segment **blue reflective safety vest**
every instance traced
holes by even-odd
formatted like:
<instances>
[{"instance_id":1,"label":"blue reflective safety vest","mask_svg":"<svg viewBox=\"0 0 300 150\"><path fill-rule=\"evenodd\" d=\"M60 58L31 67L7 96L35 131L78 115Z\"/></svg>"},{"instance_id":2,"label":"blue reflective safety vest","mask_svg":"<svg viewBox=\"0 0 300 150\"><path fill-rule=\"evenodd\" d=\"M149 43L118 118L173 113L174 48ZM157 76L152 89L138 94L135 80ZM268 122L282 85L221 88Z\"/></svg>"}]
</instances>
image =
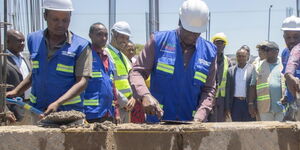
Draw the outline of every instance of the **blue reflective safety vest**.
<instances>
[{"instance_id":1,"label":"blue reflective safety vest","mask_svg":"<svg viewBox=\"0 0 300 150\"><path fill-rule=\"evenodd\" d=\"M103 117L106 113L110 113L110 116L114 117L113 106L112 107L114 97L113 92L113 83L112 85L113 69L114 67L112 62L109 59L109 67L107 72L106 73L105 68L100 58L97 53L94 50L92 51L93 55L93 62L92 77L93 78L89 79L88 85L85 91L83 105L84 103L84 110L87 119L94 119Z\"/></svg>"},{"instance_id":2,"label":"blue reflective safety vest","mask_svg":"<svg viewBox=\"0 0 300 150\"><path fill-rule=\"evenodd\" d=\"M55 53L49 61L47 58L47 51L48 51L44 35L44 29L36 32L32 33L28 36L28 47L31 55L31 59L33 64L32 69L32 89L31 93L30 98L31 105L41 110L45 110L51 103L55 101L69 90L76 82L75 69L76 61L81 53L88 45L88 41L74 34L73 33L72 40L72 44L66 43L59 49ZM83 94L72 99L61 105L58 109L58 111L72 110L83 111L83 104L82 102Z\"/></svg>"},{"instance_id":3,"label":"blue reflective safety vest","mask_svg":"<svg viewBox=\"0 0 300 150\"><path fill-rule=\"evenodd\" d=\"M290 54L290 50L287 48L285 48L282 53L281 56L283 67L282 73L284 74L286 70L286 68ZM294 99L294 98L290 92L289 92L288 88L286 88L287 90L286 94L288 99L288 102L292 102ZM300 65L295 72L294 75L294 76L300 78Z\"/></svg>"},{"instance_id":4,"label":"blue reflective safety vest","mask_svg":"<svg viewBox=\"0 0 300 150\"><path fill-rule=\"evenodd\" d=\"M180 43L179 37L175 29L171 31L159 32L154 33L155 47L155 58L152 73L151 71L150 92L159 102L164 112L163 120L176 120L189 121L193 120L193 116L199 104L199 100L201 96L201 92L206 82L207 77L209 73L210 67L216 56L216 46L200 37L197 39L195 52L189 62L188 66L184 67L184 62L182 49ZM156 116L147 115L147 122L157 122L158 120Z\"/></svg>"}]
</instances>

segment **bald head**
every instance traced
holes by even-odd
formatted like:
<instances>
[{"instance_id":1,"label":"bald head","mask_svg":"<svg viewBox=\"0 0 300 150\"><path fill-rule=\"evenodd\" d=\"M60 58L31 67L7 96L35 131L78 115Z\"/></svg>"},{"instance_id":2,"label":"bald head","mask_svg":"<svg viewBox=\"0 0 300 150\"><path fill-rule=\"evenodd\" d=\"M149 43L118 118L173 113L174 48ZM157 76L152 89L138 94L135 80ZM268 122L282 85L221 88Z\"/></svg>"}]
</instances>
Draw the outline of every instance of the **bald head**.
<instances>
[{"instance_id":1,"label":"bald head","mask_svg":"<svg viewBox=\"0 0 300 150\"><path fill-rule=\"evenodd\" d=\"M12 29L7 31L7 49L12 53L17 56L21 55L20 54L20 52L22 52L24 48L25 44L24 45L25 40L24 36L20 31L14 30L13 31Z\"/></svg>"}]
</instances>

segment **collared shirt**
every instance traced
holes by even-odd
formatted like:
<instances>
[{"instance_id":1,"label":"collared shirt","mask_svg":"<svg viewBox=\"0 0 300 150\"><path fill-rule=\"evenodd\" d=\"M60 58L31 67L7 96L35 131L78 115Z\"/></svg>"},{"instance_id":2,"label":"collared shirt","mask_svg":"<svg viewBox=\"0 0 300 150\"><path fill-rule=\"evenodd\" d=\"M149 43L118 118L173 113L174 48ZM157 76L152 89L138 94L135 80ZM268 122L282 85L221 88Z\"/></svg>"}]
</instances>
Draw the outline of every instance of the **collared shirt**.
<instances>
[{"instance_id":1,"label":"collared shirt","mask_svg":"<svg viewBox=\"0 0 300 150\"><path fill-rule=\"evenodd\" d=\"M29 68L26 63L24 59L24 56L23 56L21 52L20 55L21 56L17 56L12 53L8 50L7 49L7 53L12 55L10 57L13 59L22 75L23 79L24 80L28 75L30 71ZM24 96L25 99L29 99L29 96L31 92L31 88L29 88L29 89L25 91Z\"/></svg>"},{"instance_id":2,"label":"collared shirt","mask_svg":"<svg viewBox=\"0 0 300 150\"><path fill-rule=\"evenodd\" d=\"M249 64L246 64L243 68L237 67L235 75L235 88L234 97L246 97L246 85L247 69L247 65Z\"/></svg>"},{"instance_id":3,"label":"collared shirt","mask_svg":"<svg viewBox=\"0 0 300 150\"><path fill-rule=\"evenodd\" d=\"M155 48L155 42L154 37L155 36L151 35L150 41L146 43L144 49L139 55L136 62L133 65L133 67L129 74L129 81L130 81L133 92L133 97L136 99L142 99L143 96L150 93L150 92L145 83L145 81L149 76L151 73L154 64ZM199 99L200 105L201 105L199 109L201 115L206 117L211 109L213 105L213 101L216 89L216 78L215 80L216 74L216 58L212 63L209 71L209 75L207 77L207 81L202 89L202 93L200 98ZM192 57L194 53L195 49L191 50L188 50L184 52L183 53L184 63L187 64ZM182 46L182 50L187 49L183 44ZM178 38L180 34L178 31L180 30L177 30L178 36Z\"/></svg>"},{"instance_id":4,"label":"collared shirt","mask_svg":"<svg viewBox=\"0 0 300 150\"><path fill-rule=\"evenodd\" d=\"M84 76L91 77L92 75L92 55L90 46L87 46L82 52L76 61L75 70L75 75L78 76ZM66 40L52 47L49 46L48 32L47 28L44 33L46 43L48 51L47 53L48 59L49 61L56 52L58 50L67 43L70 44L72 43L73 32L69 31L66 33Z\"/></svg>"}]
</instances>

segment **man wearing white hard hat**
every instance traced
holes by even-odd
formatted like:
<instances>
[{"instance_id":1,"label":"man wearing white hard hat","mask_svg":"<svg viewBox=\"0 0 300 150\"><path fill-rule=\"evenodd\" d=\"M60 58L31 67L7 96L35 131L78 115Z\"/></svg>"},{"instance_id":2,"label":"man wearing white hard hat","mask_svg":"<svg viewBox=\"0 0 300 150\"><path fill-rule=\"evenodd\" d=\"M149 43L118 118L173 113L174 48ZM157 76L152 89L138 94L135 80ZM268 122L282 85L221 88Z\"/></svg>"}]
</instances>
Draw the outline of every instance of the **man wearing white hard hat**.
<instances>
[{"instance_id":1,"label":"man wearing white hard hat","mask_svg":"<svg viewBox=\"0 0 300 150\"><path fill-rule=\"evenodd\" d=\"M203 32L205 32L208 20L208 15L209 11L206 3L200 0L188 0L183 2L179 12L180 23L178 29L167 31L157 32L152 35L150 41L146 44L144 49L139 56L130 73L129 78L132 88L134 97L142 102L144 109L147 114L147 122L158 122L159 119L175 121L206 121L212 107L216 88L216 83L215 79L216 73L216 46L210 42L203 39L200 35ZM150 90L146 87L144 80L146 80L151 73Z\"/></svg>"},{"instance_id":2,"label":"man wearing white hard hat","mask_svg":"<svg viewBox=\"0 0 300 150\"><path fill-rule=\"evenodd\" d=\"M43 7L45 9L44 18L47 23L47 28L30 34L28 36L28 47L33 66L31 72L25 80L18 85L14 90L7 93L7 96L17 96L23 93L28 88L32 85L32 91L30 97L30 101L31 105L43 111L45 115L55 111L61 111L72 110L83 111L83 102L81 93L85 89L88 80L91 76L92 62L92 58L91 51L88 45L88 41L69 31L69 25L73 8L71 0L44 0Z\"/></svg>"},{"instance_id":3,"label":"man wearing white hard hat","mask_svg":"<svg viewBox=\"0 0 300 150\"><path fill-rule=\"evenodd\" d=\"M284 67L282 73L286 73L287 64L289 59L291 55L290 54L292 50L296 45L300 43L300 18L295 16L291 16L284 19L282 26L283 36L287 47L284 49L281 55L283 67ZM286 93L285 100L290 103L293 102L294 97L293 97L291 92L288 90ZM296 76L300 76L300 67L299 67L295 70L298 70L292 75ZM291 80L287 79L287 83L288 82ZM287 75L289 79L289 77L291 76Z\"/></svg>"},{"instance_id":4,"label":"man wearing white hard hat","mask_svg":"<svg viewBox=\"0 0 300 150\"><path fill-rule=\"evenodd\" d=\"M217 33L212 37L211 41L216 45L217 49L217 67L218 69L216 77L217 83L217 90L215 100L215 104L211 113L208 118L209 123L210 122L224 122L226 116L229 116L229 109L226 109L225 104L226 106L225 97L226 89L227 75L228 69L231 65L230 60L224 53L224 50L228 42L227 36L222 32L218 33Z\"/></svg>"},{"instance_id":5,"label":"man wearing white hard hat","mask_svg":"<svg viewBox=\"0 0 300 150\"><path fill-rule=\"evenodd\" d=\"M111 40L109 45L108 45L106 50L113 61L114 65L115 65L114 74L114 80L116 88L117 88L119 97L118 98L119 107L121 123L126 123L130 122L130 112L134 106L135 104L135 100L132 96L132 92L128 79L128 73L131 68L131 63L124 53L123 51L128 49L127 48L128 43L131 35L131 31L130 27L128 23L124 21L120 21L116 23L112 26L111 33Z\"/></svg>"}]
</instances>

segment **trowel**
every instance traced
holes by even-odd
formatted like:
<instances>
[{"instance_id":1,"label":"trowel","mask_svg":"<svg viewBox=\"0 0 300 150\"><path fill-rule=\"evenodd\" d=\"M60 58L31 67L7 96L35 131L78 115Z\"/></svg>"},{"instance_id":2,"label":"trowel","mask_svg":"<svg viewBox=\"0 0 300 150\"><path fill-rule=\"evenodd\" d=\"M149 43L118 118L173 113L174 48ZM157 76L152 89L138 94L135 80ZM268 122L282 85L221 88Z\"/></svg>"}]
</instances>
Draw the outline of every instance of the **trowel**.
<instances>
[{"instance_id":1,"label":"trowel","mask_svg":"<svg viewBox=\"0 0 300 150\"><path fill-rule=\"evenodd\" d=\"M180 124L192 124L195 122L191 121L187 121L173 120L161 120L162 123L167 124L175 124L173 125Z\"/></svg>"},{"instance_id":2,"label":"trowel","mask_svg":"<svg viewBox=\"0 0 300 150\"><path fill-rule=\"evenodd\" d=\"M20 97L17 97L13 99L11 98L6 98L6 102L7 101L11 103L15 104L27 110L28 110L37 115L39 115L43 114L43 112L36 108L22 101L24 100Z\"/></svg>"}]
</instances>

